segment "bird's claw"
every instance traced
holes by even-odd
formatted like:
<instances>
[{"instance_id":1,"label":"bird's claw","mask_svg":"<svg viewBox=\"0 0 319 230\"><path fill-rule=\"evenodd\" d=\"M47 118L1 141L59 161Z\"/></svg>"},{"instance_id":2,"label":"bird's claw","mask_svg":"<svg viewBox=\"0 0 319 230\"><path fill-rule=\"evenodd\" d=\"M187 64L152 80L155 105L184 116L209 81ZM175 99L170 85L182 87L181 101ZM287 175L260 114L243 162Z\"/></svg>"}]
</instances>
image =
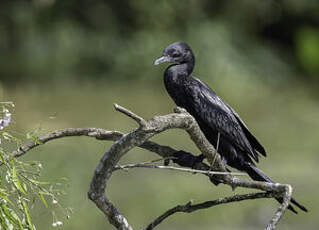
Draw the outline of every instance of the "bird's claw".
<instances>
[{"instance_id":1,"label":"bird's claw","mask_svg":"<svg viewBox=\"0 0 319 230\"><path fill-rule=\"evenodd\" d=\"M181 166L185 167L194 168L194 166L198 163L202 162L204 158L204 155L202 154L198 156L195 156L190 153L186 152L181 150L176 152L171 156L175 157L172 159L174 163L176 163L180 165Z\"/></svg>"}]
</instances>

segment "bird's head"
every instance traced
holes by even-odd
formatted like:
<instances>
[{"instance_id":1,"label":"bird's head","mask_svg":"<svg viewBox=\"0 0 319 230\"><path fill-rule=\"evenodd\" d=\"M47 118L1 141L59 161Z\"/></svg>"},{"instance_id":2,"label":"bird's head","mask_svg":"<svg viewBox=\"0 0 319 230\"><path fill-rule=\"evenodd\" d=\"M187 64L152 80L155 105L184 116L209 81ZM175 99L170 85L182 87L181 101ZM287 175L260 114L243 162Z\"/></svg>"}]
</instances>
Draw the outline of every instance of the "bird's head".
<instances>
[{"instance_id":1,"label":"bird's head","mask_svg":"<svg viewBox=\"0 0 319 230\"><path fill-rule=\"evenodd\" d=\"M154 65L158 65L165 62L182 64L185 63L189 63L194 64L194 56L192 51L188 45L186 43L182 42L176 42L172 44L171 44L164 49L163 54L161 57L156 60L155 59Z\"/></svg>"}]
</instances>

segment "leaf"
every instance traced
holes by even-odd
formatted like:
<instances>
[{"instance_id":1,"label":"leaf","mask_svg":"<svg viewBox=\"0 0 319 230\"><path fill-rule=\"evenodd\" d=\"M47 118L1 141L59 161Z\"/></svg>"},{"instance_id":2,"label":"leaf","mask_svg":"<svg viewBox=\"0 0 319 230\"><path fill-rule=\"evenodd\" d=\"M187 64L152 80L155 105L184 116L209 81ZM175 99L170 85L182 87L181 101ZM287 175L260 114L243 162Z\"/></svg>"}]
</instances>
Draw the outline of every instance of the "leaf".
<instances>
[{"instance_id":1,"label":"leaf","mask_svg":"<svg viewBox=\"0 0 319 230\"><path fill-rule=\"evenodd\" d=\"M3 131L2 134L2 135L5 139L19 143L20 143L22 142L23 141L18 138L14 136L7 132Z\"/></svg>"},{"instance_id":2,"label":"leaf","mask_svg":"<svg viewBox=\"0 0 319 230\"><path fill-rule=\"evenodd\" d=\"M43 203L46 207L48 207L47 203L43 195L43 193L39 192L39 195Z\"/></svg>"},{"instance_id":3,"label":"leaf","mask_svg":"<svg viewBox=\"0 0 319 230\"><path fill-rule=\"evenodd\" d=\"M14 162L12 158L10 158L10 160L12 167L12 179L15 186L18 190L24 194L26 194L26 192L24 188L23 188L19 179L18 176Z\"/></svg>"},{"instance_id":4,"label":"leaf","mask_svg":"<svg viewBox=\"0 0 319 230\"><path fill-rule=\"evenodd\" d=\"M7 132L3 131L2 134L2 136L6 139L11 139L14 137L12 135Z\"/></svg>"},{"instance_id":5,"label":"leaf","mask_svg":"<svg viewBox=\"0 0 319 230\"><path fill-rule=\"evenodd\" d=\"M1 191L0 192L0 198L8 202L8 204L9 202L11 206L12 205L13 207L13 203L8 199L7 194Z\"/></svg>"},{"instance_id":6,"label":"leaf","mask_svg":"<svg viewBox=\"0 0 319 230\"><path fill-rule=\"evenodd\" d=\"M30 133L27 133L26 136L27 139L32 139L35 143L39 145L43 144L38 138Z\"/></svg>"},{"instance_id":7,"label":"leaf","mask_svg":"<svg viewBox=\"0 0 319 230\"><path fill-rule=\"evenodd\" d=\"M6 217L8 217L9 220L11 220L11 222L18 226L19 226L19 228L23 230L23 227L21 222L20 219L17 218L12 215L12 213L13 211L7 207L8 206L3 203L1 203L1 207L2 211Z\"/></svg>"},{"instance_id":8,"label":"leaf","mask_svg":"<svg viewBox=\"0 0 319 230\"><path fill-rule=\"evenodd\" d=\"M0 215L0 225L1 225L3 229L8 229L8 226L3 216L4 215Z\"/></svg>"},{"instance_id":9,"label":"leaf","mask_svg":"<svg viewBox=\"0 0 319 230\"><path fill-rule=\"evenodd\" d=\"M35 136L32 136L31 138L36 144L40 145L44 144Z\"/></svg>"},{"instance_id":10,"label":"leaf","mask_svg":"<svg viewBox=\"0 0 319 230\"><path fill-rule=\"evenodd\" d=\"M4 157L5 153L2 149L0 152L0 158L2 163L6 165L7 165L7 162Z\"/></svg>"},{"instance_id":11,"label":"leaf","mask_svg":"<svg viewBox=\"0 0 319 230\"><path fill-rule=\"evenodd\" d=\"M28 189L27 184L25 183L23 183L24 192L25 190L27 193Z\"/></svg>"},{"instance_id":12,"label":"leaf","mask_svg":"<svg viewBox=\"0 0 319 230\"><path fill-rule=\"evenodd\" d=\"M47 185L51 183L47 182L43 182L39 181L29 178L30 181L35 184L40 185L38 184L43 185Z\"/></svg>"},{"instance_id":13,"label":"leaf","mask_svg":"<svg viewBox=\"0 0 319 230\"><path fill-rule=\"evenodd\" d=\"M27 222L31 230L35 230L33 225L31 217L29 211L28 207L25 201L22 201L22 202L24 209L27 220Z\"/></svg>"}]
</instances>

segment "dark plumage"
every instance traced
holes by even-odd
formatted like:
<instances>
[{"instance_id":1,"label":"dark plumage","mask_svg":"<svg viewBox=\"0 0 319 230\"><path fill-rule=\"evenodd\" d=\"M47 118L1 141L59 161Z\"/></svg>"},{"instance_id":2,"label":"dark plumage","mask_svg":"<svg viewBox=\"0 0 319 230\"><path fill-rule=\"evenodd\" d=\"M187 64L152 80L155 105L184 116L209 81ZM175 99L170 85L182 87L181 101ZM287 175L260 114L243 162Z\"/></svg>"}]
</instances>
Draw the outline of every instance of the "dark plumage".
<instances>
[{"instance_id":1,"label":"dark plumage","mask_svg":"<svg viewBox=\"0 0 319 230\"><path fill-rule=\"evenodd\" d=\"M237 113L211 89L207 85L191 75L194 68L195 58L191 49L186 43L181 42L177 42L168 46L164 51L162 56L154 62L155 66L164 62L171 62L176 63L171 65L165 70L164 77L165 86L169 94L176 104L176 105L186 109L196 120L205 136L212 145L216 147L219 135L219 140L218 151L221 155L222 159L230 166L246 173L254 180L261 181L274 182L255 166L255 162L259 162L259 155L267 156L264 148L252 134ZM301 205L292 198L291 202L304 211L308 211L305 207ZM296 213L295 209L290 204L289 209Z\"/></svg>"}]
</instances>

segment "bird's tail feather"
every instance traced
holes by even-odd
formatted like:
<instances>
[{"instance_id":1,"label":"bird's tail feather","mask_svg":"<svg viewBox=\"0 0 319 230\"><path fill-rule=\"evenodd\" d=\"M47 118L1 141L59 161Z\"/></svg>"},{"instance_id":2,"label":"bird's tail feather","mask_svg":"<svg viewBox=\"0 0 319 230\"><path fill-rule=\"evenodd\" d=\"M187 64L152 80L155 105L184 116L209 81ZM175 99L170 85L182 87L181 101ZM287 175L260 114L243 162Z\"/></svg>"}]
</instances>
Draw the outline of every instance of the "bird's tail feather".
<instances>
[{"instance_id":1,"label":"bird's tail feather","mask_svg":"<svg viewBox=\"0 0 319 230\"><path fill-rule=\"evenodd\" d=\"M247 172L250 177L254 180L259 181L263 181L267 182L274 183L274 181L266 175L259 169L254 165L250 163L248 163L245 171ZM308 211L305 207L292 198L291 201L291 203L295 205L302 210L306 212ZM289 204L288 209L297 214L298 213L291 204L290 206ZM282 203L282 198L275 198L279 201L278 202Z\"/></svg>"}]
</instances>

